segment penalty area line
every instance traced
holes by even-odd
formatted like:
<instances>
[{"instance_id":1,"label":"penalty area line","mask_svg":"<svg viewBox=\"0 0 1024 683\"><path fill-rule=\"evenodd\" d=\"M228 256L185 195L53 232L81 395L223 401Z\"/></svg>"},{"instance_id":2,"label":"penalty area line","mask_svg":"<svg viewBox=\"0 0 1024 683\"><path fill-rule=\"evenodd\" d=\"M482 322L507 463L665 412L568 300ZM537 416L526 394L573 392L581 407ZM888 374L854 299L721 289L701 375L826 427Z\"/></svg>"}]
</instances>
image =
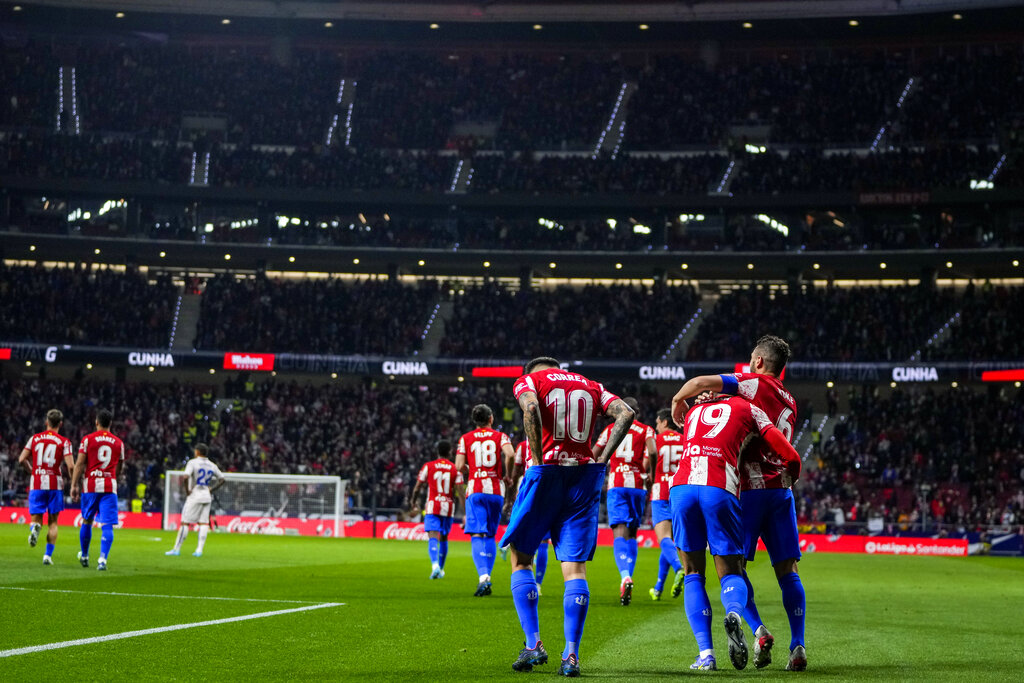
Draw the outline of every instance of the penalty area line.
<instances>
[{"instance_id":1,"label":"penalty area line","mask_svg":"<svg viewBox=\"0 0 1024 683\"><path fill-rule=\"evenodd\" d=\"M100 595L110 596L173 599L180 599L200 601L204 600L223 601L257 602L310 605L322 603L315 601L310 601L279 599L245 598L196 595L191 596L156 594L100 591L88 591L64 589L52 589L24 587L0 586L0 590L25 591L30 591L67 594Z\"/></svg>"},{"instance_id":2,"label":"penalty area line","mask_svg":"<svg viewBox=\"0 0 1024 683\"><path fill-rule=\"evenodd\" d=\"M225 624L315 610L341 606L346 603L324 603L308 606L264 612L227 618L159 627L100 636L5 650L0 651L0 658L105 642L161 633Z\"/></svg>"}]
</instances>

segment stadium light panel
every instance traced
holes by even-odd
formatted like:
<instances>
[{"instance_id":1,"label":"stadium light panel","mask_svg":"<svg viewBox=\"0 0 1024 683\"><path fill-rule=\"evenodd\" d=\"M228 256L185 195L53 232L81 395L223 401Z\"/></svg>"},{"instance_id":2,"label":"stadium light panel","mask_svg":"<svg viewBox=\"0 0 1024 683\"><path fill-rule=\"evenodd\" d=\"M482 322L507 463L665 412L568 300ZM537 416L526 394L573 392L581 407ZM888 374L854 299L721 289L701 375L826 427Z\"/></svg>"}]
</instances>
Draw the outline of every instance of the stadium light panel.
<instances>
[{"instance_id":1,"label":"stadium light panel","mask_svg":"<svg viewBox=\"0 0 1024 683\"><path fill-rule=\"evenodd\" d=\"M952 16L952 20L957 21L962 20L963 16L959 13L954 13Z\"/></svg>"},{"instance_id":2,"label":"stadium light panel","mask_svg":"<svg viewBox=\"0 0 1024 683\"><path fill-rule=\"evenodd\" d=\"M430 29L433 30L439 29L439 24L435 23L431 23L429 26Z\"/></svg>"},{"instance_id":3,"label":"stadium light panel","mask_svg":"<svg viewBox=\"0 0 1024 683\"><path fill-rule=\"evenodd\" d=\"M750 22L743 22L742 27L745 29L749 29L753 28L753 24Z\"/></svg>"},{"instance_id":4,"label":"stadium light panel","mask_svg":"<svg viewBox=\"0 0 1024 683\"><path fill-rule=\"evenodd\" d=\"M324 23L324 27L327 28L331 28L334 26L333 22L329 21L328 21Z\"/></svg>"},{"instance_id":5,"label":"stadium light panel","mask_svg":"<svg viewBox=\"0 0 1024 683\"><path fill-rule=\"evenodd\" d=\"M115 18L121 19L125 17L125 13L123 12L118 12L115 14Z\"/></svg>"},{"instance_id":6,"label":"stadium light panel","mask_svg":"<svg viewBox=\"0 0 1024 683\"><path fill-rule=\"evenodd\" d=\"M99 248L97 248L93 250L96 255L98 255L102 252L101 251Z\"/></svg>"},{"instance_id":7,"label":"stadium light panel","mask_svg":"<svg viewBox=\"0 0 1024 683\"><path fill-rule=\"evenodd\" d=\"M30 245L29 249L32 253L33 252L36 250L36 246L34 245Z\"/></svg>"},{"instance_id":8,"label":"stadium light panel","mask_svg":"<svg viewBox=\"0 0 1024 683\"><path fill-rule=\"evenodd\" d=\"M166 253L165 251L161 251L159 254L160 258L164 258L166 257Z\"/></svg>"},{"instance_id":9,"label":"stadium light panel","mask_svg":"<svg viewBox=\"0 0 1024 683\"><path fill-rule=\"evenodd\" d=\"M828 381L825 385L829 388L833 388L834 386L834 382L832 381Z\"/></svg>"},{"instance_id":10,"label":"stadium light panel","mask_svg":"<svg viewBox=\"0 0 1024 683\"><path fill-rule=\"evenodd\" d=\"M418 263L419 266L423 266L425 265L425 261L423 260L419 260Z\"/></svg>"},{"instance_id":11,"label":"stadium light panel","mask_svg":"<svg viewBox=\"0 0 1024 683\"><path fill-rule=\"evenodd\" d=\"M647 24L639 24L638 28L642 31L645 31L649 29L649 25Z\"/></svg>"},{"instance_id":12,"label":"stadium light panel","mask_svg":"<svg viewBox=\"0 0 1024 683\"><path fill-rule=\"evenodd\" d=\"M357 265L360 263L360 259L358 258L354 258L353 260L353 264L356 265Z\"/></svg>"},{"instance_id":13,"label":"stadium light panel","mask_svg":"<svg viewBox=\"0 0 1024 683\"><path fill-rule=\"evenodd\" d=\"M18 12L22 11L23 7L19 5L16 5L12 7L12 11L17 12Z\"/></svg>"},{"instance_id":14,"label":"stadium light panel","mask_svg":"<svg viewBox=\"0 0 1024 683\"><path fill-rule=\"evenodd\" d=\"M294 256L290 256L289 258L289 262L294 263L295 261L296 260Z\"/></svg>"},{"instance_id":15,"label":"stadium light panel","mask_svg":"<svg viewBox=\"0 0 1024 683\"><path fill-rule=\"evenodd\" d=\"M557 267L557 264L554 262L550 262L549 265L549 267L553 269Z\"/></svg>"},{"instance_id":16,"label":"stadium light panel","mask_svg":"<svg viewBox=\"0 0 1024 683\"><path fill-rule=\"evenodd\" d=\"M622 263L616 263L615 266L616 269L622 269Z\"/></svg>"},{"instance_id":17,"label":"stadium light panel","mask_svg":"<svg viewBox=\"0 0 1024 683\"><path fill-rule=\"evenodd\" d=\"M850 27L858 27L860 23L859 21L855 19L851 19L848 23Z\"/></svg>"},{"instance_id":18,"label":"stadium light panel","mask_svg":"<svg viewBox=\"0 0 1024 683\"><path fill-rule=\"evenodd\" d=\"M540 24L534 24L533 26L533 30L537 31L542 30L543 26Z\"/></svg>"},{"instance_id":19,"label":"stadium light panel","mask_svg":"<svg viewBox=\"0 0 1024 683\"><path fill-rule=\"evenodd\" d=\"M93 364L91 363L87 363L86 365L86 369L89 370L90 370L93 368Z\"/></svg>"},{"instance_id":20,"label":"stadium light panel","mask_svg":"<svg viewBox=\"0 0 1024 683\"><path fill-rule=\"evenodd\" d=\"M224 25L229 25L231 22L231 20L227 18L225 18L221 20L221 24Z\"/></svg>"},{"instance_id":21,"label":"stadium light panel","mask_svg":"<svg viewBox=\"0 0 1024 683\"><path fill-rule=\"evenodd\" d=\"M231 255L230 254L226 254L225 253L224 258L226 261L231 259Z\"/></svg>"},{"instance_id":22,"label":"stadium light panel","mask_svg":"<svg viewBox=\"0 0 1024 683\"><path fill-rule=\"evenodd\" d=\"M820 269L820 264L818 263L814 263L813 265L813 269L818 270Z\"/></svg>"}]
</instances>

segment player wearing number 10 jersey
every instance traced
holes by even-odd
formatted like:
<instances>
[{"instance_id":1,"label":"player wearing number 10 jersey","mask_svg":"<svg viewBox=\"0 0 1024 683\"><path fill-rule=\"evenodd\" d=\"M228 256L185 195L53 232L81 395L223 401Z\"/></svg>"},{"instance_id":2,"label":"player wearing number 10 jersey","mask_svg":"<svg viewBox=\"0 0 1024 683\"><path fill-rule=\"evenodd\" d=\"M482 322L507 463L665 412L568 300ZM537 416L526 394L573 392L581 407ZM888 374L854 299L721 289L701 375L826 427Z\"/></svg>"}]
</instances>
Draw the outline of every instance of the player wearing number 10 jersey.
<instances>
[{"instance_id":1,"label":"player wearing number 10 jersey","mask_svg":"<svg viewBox=\"0 0 1024 683\"><path fill-rule=\"evenodd\" d=\"M426 503L424 507L424 529L428 535L428 550L432 566L431 579L444 578L444 566L448 549L448 537L456 510L463 481L462 475L450 460L452 447L449 441L439 441L436 447L438 458L423 465L409 499L414 509L420 492L426 488Z\"/></svg>"},{"instance_id":2,"label":"player wearing number 10 jersey","mask_svg":"<svg viewBox=\"0 0 1024 683\"><path fill-rule=\"evenodd\" d=\"M473 408L471 415L475 429L462 435L458 443L455 464L457 470L467 478L466 519L464 531L471 536L472 555L478 572L479 581L474 596L479 597L491 595L491 577L496 557L495 537L507 493L510 493L503 470L503 461L514 457L514 450L507 435L493 429L493 412L489 406L480 404Z\"/></svg>"},{"instance_id":3,"label":"player wearing number 10 jersey","mask_svg":"<svg viewBox=\"0 0 1024 683\"><path fill-rule=\"evenodd\" d=\"M51 565L54 547L58 533L58 514L64 509L63 482L61 475L61 463L65 464L70 474L73 467L71 442L58 433L63 421L63 414L54 408L46 413L47 430L31 436L19 457L19 462L25 465L31 475L29 497L29 511L32 521L30 529L29 543L32 548L36 545L44 513L48 513L48 526L46 550L43 559L43 565Z\"/></svg>"},{"instance_id":4,"label":"player wearing number 10 jersey","mask_svg":"<svg viewBox=\"0 0 1024 683\"><path fill-rule=\"evenodd\" d=\"M571 677L579 675L578 649L589 603L589 589L586 578L586 562L592 559L596 546L598 516L605 466L594 462L590 446L596 414L610 415L616 421L606 446L613 452L626 435L634 417L633 410L599 384L573 372L561 370L557 360L545 356L528 362L524 375L515 382L513 392L523 412L524 427L534 464L524 474L501 546L512 548L512 598L527 641L512 667L516 671L531 671L534 665L547 663L548 655L539 638L538 592L532 565L540 541L550 532L556 556L561 561L565 587L563 600L565 644L559 674Z\"/></svg>"},{"instance_id":5,"label":"player wearing number 10 jersey","mask_svg":"<svg viewBox=\"0 0 1024 683\"><path fill-rule=\"evenodd\" d=\"M81 442L72 477L72 499L77 501L81 492L82 525L80 531L81 550L78 557L83 567L88 567L89 547L91 542L93 521L98 517L101 528L101 548L97 569L103 572L107 567L107 560L113 540L113 528L118 522L117 482L123 469L124 449L123 441L109 432L112 422L112 412L102 409L97 412L96 431L86 436ZM84 487L80 484L84 473Z\"/></svg>"}]
</instances>

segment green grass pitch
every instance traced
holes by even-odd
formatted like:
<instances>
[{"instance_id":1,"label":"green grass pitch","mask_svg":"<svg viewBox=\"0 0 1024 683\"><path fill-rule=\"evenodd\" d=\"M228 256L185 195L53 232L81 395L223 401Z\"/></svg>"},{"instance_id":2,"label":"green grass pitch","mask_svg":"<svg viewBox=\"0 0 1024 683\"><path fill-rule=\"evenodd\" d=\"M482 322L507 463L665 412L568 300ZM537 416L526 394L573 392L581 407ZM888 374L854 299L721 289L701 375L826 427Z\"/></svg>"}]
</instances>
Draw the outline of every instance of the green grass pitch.
<instances>
[{"instance_id":1,"label":"green grass pitch","mask_svg":"<svg viewBox=\"0 0 1024 683\"><path fill-rule=\"evenodd\" d=\"M554 661L530 674L514 674L510 668L523 639L509 594L507 564L495 569L493 597L473 598L476 581L467 543L452 543L446 578L431 582L425 542L211 535L203 558L192 558L196 535L190 535L181 557L164 557L173 537L169 532L118 530L106 574L76 563L77 532L64 527L52 567L41 566L42 547L28 548L26 526L2 524L0 534L0 651L77 639L333 602L341 606L0 658L0 681L70 680L465 680L554 676L562 640L560 573L554 564L546 580L540 605L542 634ZM733 671L728 661L717 582L709 578L719 658L726 668L716 673L688 671L696 650L680 600L650 601L646 593L656 574L657 551L640 550L634 604L626 609L618 605L618 582L610 548L601 548L588 569L592 600L581 650L583 676L608 680L653 680L697 676L737 678L805 677L838 681L881 680L1022 680L1020 612L1024 602L1024 560L1008 558L940 558L810 555L800 564L808 596L808 671L801 675L783 671L789 635L773 575L764 561L753 563L751 572L762 616L777 637L776 662L764 670ZM194 599L105 595L101 592L188 596ZM256 598L300 603L213 600L209 597ZM100 539L93 535L94 559Z\"/></svg>"}]
</instances>

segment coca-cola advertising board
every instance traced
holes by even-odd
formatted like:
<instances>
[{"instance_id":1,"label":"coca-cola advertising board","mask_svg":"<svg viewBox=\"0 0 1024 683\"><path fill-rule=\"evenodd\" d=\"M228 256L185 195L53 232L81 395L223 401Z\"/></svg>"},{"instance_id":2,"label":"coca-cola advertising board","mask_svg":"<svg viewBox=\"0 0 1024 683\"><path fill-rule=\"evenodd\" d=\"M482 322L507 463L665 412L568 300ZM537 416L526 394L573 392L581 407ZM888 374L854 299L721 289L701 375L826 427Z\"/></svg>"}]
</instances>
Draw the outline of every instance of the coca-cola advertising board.
<instances>
[{"instance_id":1,"label":"coca-cola advertising board","mask_svg":"<svg viewBox=\"0 0 1024 683\"><path fill-rule=\"evenodd\" d=\"M161 529L161 513L146 513L118 512L119 523L115 528ZM0 521L7 523L26 524L30 523L30 515L27 507L1 507L0 512ZM76 508L68 508L59 514L58 521L61 526L68 526L81 527L83 521L80 510ZM98 528L99 524L94 521L93 528Z\"/></svg>"},{"instance_id":2,"label":"coca-cola advertising board","mask_svg":"<svg viewBox=\"0 0 1024 683\"><path fill-rule=\"evenodd\" d=\"M329 537L334 535L334 519L286 518L246 516L232 515L211 515L211 523L218 532L284 536L284 535L319 536ZM181 513L167 515L164 528L168 530L177 530L180 524Z\"/></svg>"}]
</instances>

